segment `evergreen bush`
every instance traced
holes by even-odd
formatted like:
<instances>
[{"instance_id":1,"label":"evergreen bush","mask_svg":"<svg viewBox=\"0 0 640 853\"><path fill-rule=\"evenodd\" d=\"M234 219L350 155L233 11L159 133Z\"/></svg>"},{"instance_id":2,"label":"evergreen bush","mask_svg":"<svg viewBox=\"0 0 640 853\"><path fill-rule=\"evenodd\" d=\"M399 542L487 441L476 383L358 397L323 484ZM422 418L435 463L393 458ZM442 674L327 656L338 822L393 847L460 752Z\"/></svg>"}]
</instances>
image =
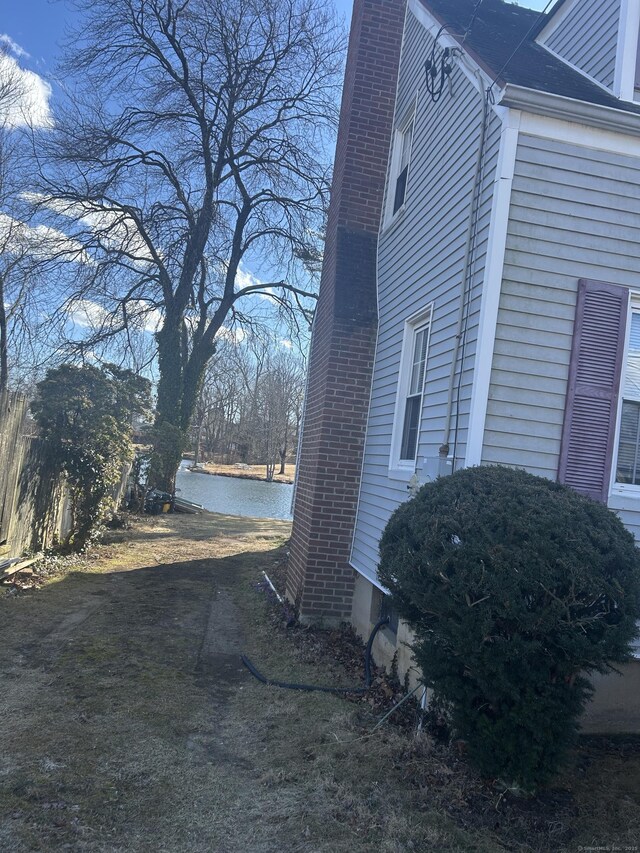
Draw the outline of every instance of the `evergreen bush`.
<instances>
[{"instance_id":1,"label":"evergreen bush","mask_svg":"<svg viewBox=\"0 0 640 853\"><path fill-rule=\"evenodd\" d=\"M46 461L51 471L65 478L70 490L72 509L72 526L65 545L76 551L81 551L97 527L105 521L113 507L112 493L122 476L124 466L132 459L131 424L133 415L145 413L150 406L150 381L111 364L105 364L100 368L90 365L80 367L64 364L49 371L37 387L37 394L30 407L38 426Z\"/></svg>"},{"instance_id":2,"label":"evergreen bush","mask_svg":"<svg viewBox=\"0 0 640 853\"><path fill-rule=\"evenodd\" d=\"M577 730L579 716L591 692L589 673L610 671L612 662L627 661L640 612L640 552L620 520L604 506L554 482L511 468L486 466L462 470L422 487L414 498L401 505L392 516L381 539L380 579L392 593L394 605L416 633L415 656L437 698L451 709L451 726L466 741L469 756L483 774L521 791L532 792L552 777Z\"/></svg>"}]
</instances>

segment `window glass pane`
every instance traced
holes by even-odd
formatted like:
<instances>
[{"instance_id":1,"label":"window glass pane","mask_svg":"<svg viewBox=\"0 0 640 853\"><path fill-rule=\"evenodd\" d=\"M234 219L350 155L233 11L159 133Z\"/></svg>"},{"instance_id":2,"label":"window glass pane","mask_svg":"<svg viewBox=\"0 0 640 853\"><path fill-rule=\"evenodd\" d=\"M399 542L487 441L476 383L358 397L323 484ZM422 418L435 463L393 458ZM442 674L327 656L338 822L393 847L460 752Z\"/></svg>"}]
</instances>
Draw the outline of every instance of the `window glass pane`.
<instances>
[{"instance_id":1,"label":"window glass pane","mask_svg":"<svg viewBox=\"0 0 640 853\"><path fill-rule=\"evenodd\" d=\"M629 346L625 368L625 379L623 393L623 398L632 397L640 400L640 313L633 312L631 316L631 325L629 341Z\"/></svg>"},{"instance_id":2,"label":"window glass pane","mask_svg":"<svg viewBox=\"0 0 640 853\"><path fill-rule=\"evenodd\" d=\"M393 209L394 215L402 206L405 199L412 138L413 130L413 119L403 132L398 135L397 143L400 147L400 159L396 181Z\"/></svg>"},{"instance_id":3,"label":"window glass pane","mask_svg":"<svg viewBox=\"0 0 640 853\"><path fill-rule=\"evenodd\" d=\"M405 196L408 171L408 166L402 170L396 181L396 184L394 200L393 213L395 214L403 205Z\"/></svg>"},{"instance_id":4,"label":"window glass pane","mask_svg":"<svg viewBox=\"0 0 640 853\"><path fill-rule=\"evenodd\" d=\"M422 395L417 395L412 397L408 397L406 403L402 440L400 455L400 460L413 460L416 456L419 419L422 399Z\"/></svg>"},{"instance_id":5,"label":"window glass pane","mask_svg":"<svg viewBox=\"0 0 640 853\"><path fill-rule=\"evenodd\" d=\"M400 168L402 170L408 166L410 157L413 128L413 122L412 120L402 135L402 144Z\"/></svg>"},{"instance_id":6,"label":"window glass pane","mask_svg":"<svg viewBox=\"0 0 640 853\"><path fill-rule=\"evenodd\" d=\"M426 328L416 332L414 345L412 369L409 390L409 394L421 394L423 389L426 360L426 353L428 338L428 329Z\"/></svg>"},{"instance_id":7,"label":"window glass pane","mask_svg":"<svg viewBox=\"0 0 640 853\"><path fill-rule=\"evenodd\" d=\"M639 461L640 419L640 402L624 400L622 407L616 476L616 482L640 485Z\"/></svg>"}]
</instances>

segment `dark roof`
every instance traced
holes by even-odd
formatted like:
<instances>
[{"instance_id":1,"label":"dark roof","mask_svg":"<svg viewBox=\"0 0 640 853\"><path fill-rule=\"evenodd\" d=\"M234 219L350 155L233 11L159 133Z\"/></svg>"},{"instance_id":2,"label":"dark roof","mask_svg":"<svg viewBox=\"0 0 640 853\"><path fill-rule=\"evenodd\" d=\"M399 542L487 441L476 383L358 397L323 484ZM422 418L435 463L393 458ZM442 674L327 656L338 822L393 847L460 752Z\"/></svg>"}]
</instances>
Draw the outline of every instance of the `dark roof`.
<instances>
[{"instance_id":1,"label":"dark roof","mask_svg":"<svg viewBox=\"0 0 640 853\"><path fill-rule=\"evenodd\" d=\"M551 54L535 41L536 36L563 3L557 3L549 14L541 17L539 12L499 0L482 0L473 17L476 0L421 0L425 7L443 24L448 24L447 32L459 41L474 18L463 47L477 63L500 85L507 83L631 112L640 113L640 106L620 100Z\"/></svg>"}]
</instances>

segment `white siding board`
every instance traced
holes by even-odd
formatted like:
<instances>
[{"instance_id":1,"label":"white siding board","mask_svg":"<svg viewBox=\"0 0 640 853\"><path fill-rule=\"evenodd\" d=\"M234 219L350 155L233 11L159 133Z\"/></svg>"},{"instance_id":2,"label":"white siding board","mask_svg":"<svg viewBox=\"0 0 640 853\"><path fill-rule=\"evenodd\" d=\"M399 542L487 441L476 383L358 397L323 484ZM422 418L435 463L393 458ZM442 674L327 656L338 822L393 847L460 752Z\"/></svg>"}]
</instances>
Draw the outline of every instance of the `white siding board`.
<instances>
[{"instance_id":1,"label":"white siding board","mask_svg":"<svg viewBox=\"0 0 640 853\"><path fill-rule=\"evenodd\" d=\"M618 506L617 496L612 495L609 500L608 504L610 508L614 510L621 520L634 536L636 540L640 540L640 513Z\"/></svg>"},{"instance_id":2,"label":"white siding board","mask_svg":"<svg viewBox=\"0 0 640 853\"><path fill-rule=\"evenodd\" d=\"M465 244L482 109L482 96L456 66L453 75L453 97L448 91L436 105L431 102L424 90L424 61L433 40L408 11L400 67L396 115L396 122L404 121L413 103L417 103L410 168L403 211L382 229L379 242L378 265L379 328L363 473L353 548L353 564L370 577L375 577L379 537L392 511L408 497L406 482L389 477L389 462L404 325L408 317L432 302L434 306L418 451L417 466L420 470L425 456L436 456L443 439L449 377L460 299ZM474 268L458 425L458 450L464 455L479 313L479 293L483 277L500 122L492 113L489 133L486 165L478 226L476 263Z\"/></svg>"},{"instance_id":3,"label":"white siding board","mask_svg":"<svg viewBox=\"0 0 640 853\"><path fill-rule=\"evenodd\" d=\"M544 40L545 45L561 57L609 89L613 87L619 21L620 17L620 0L580 0L563 18L555 31Z\"/></svg>"},{"instance_id":4,"label":"white siding board","mask_svg":"<svg viewBox=\"0 0 640 853\"><path fill-rule=\"evenodd\" d=\"M555 480L557 475L578 279L591 278L619 283L640 290L640 267L638 260L640 241L640 159L580 146L523 135L519 141L514 179L482 457L482 463L515 465ZM610 503L631 531L640 539L640 504L637 512L612 495Z\"/></svg>"},{"instance_id":5,"label":"white siding board","mask_svg":"<svg viewBox=\"0 0 640 853\"><path fill-rule=\"evenodd\" d=\"M502 374L511 372L513 364L513 358L515 357L520 359L519 365L522 370L527 372L527 376L535 376L541 379L547 379L558 380L563 384L566 380L566 372L563 366L556 364L552 359L544 360L537 358L531 358L523 357L519 348L511 347L511 352L504 355L497 351L494 355L493 365L496 369L496 376L500 370ZM553 356L554 352L549 350L550 355Z\"/></svg>"}]
</instances>

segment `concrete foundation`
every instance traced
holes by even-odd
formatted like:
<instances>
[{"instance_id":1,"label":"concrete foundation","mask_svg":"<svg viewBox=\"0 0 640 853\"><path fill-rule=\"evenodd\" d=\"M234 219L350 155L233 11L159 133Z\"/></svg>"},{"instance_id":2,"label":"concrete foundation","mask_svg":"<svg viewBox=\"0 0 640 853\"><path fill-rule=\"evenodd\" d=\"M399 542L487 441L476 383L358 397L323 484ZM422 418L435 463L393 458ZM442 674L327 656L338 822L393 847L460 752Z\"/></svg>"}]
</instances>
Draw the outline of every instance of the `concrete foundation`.
<instances>
[{"instance_id":1,"label":"concrete foundation","mask_svg":"<svg viewBox=\"0 0 640 853\"><path fill-rule=\"evenodd\" d=\"M620 734L625 733L640 734L640 660L635 660L618 668L622 674L597 675L593 677L595 693L582 718L581 728L584 733ZM375 662L389 671L395 669L401 682L406 679L410 690L418 683L420 674L410 650L414 635L407 625L400 620L396 632L383 628L376 637L373 648L373 655ZM351 621L357 633L365 642L379 616L382 594L379 589L358 573L354 587L352 616Z\"/></svg>"}]
</instances>

